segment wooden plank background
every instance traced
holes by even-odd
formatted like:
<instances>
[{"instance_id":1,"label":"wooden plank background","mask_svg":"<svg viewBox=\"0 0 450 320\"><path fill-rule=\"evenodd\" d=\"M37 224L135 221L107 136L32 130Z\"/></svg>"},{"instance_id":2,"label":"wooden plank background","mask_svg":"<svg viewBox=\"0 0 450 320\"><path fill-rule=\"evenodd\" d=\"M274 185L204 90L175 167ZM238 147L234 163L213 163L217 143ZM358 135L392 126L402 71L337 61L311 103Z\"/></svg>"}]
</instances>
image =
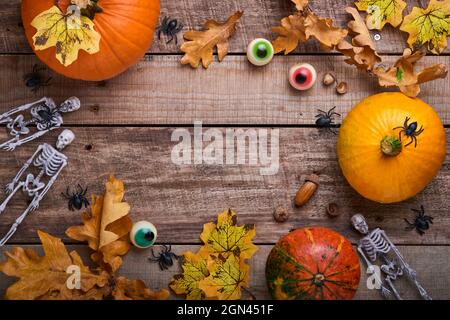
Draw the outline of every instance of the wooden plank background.
<instances>
[{"instance_id":1,"label":"wooden plank background","mask_svg":"<svg viewBox=\"0 0 450 320\"><path fill-rule=\"evenodd\" d=\"M66 79L48 70L44 72L53 78L51 85L34 93L24 86L23 76L39 63L27 44L21 24L19 0L11 0L1 6L0 11L0 80L0 114L12 107L47 95L59 102L72 95L80 96L83 108L65 118L65 125L76 133L78 139L66 150L71 161L54 187L41 204L40 210L29 217L1 253L15 245L26 245L40 249L35 231L40 229L62 238L74 249L87 253L87 248L68 239L64 233L67 227L80 222L79 213L70 212L60 194L68 186L79 182L89 186L90 192L100 193L109 174L115 174L126 182L126 199L132 206L131 214L134 220L146 219L156 223L159 233L158 243L175 244L174 251L179 254L187 250L195 250L203 224L213 220L221 210L230 207L236 210L242 223L257 223L257 234L255 241L261 248L252 261L252 289L258 298L268 298L264 277L264 267L267 254L279 237L293 228L314 225L327 226L345 234L354 244L359 237L349 224L349 217L356 212L364 213L370 225L384 228L418 272L419 278L434 298L450 299L450 205L447 200L450 189L449 147L444 165L435 180L416 197L400 204L380 205L362 198L350 187L341 174L335 152L336 136L313 126L317 109L328 109L336 105L343 117L358 101L367 96L385 90L377 86L376 80L343 63L341 55L324 53L314 41L299 47L293 55L276 56L272 63L261 69L250 65L245 56L246 45L255 37L275 38L270 28L277 25L280 19L295 11L289 0L161 0L161 13L178 19L186 25L184 30L199 28L208 17L220 20L237 10L245 11L237 32L230 42L230 54L222 63L214 62L208 70L180 66L180 53L175 44L157 40L142 61L120 76L99 84ZM202 120L205 126L213 125L223 131L236 125L280 129L280 167L277 175L261 177L258 166L239 165L227 166L192 165L176 166L169 160L174 143L170 139L172 131L179 126L190 127L195 120ZM316 67L320 78L330 70L341 80L348 82L350 92L339 97L332 87L325 87L319 82L311 91L300 93L290 88L286 77L289 67L298 62L309 62ZM127 257L121 272L131 278L141 278L154 288L166 287L172 275L178 271L177 267L161 273L155 265L146 262L148 251L133 250ZM53 143L58 133L54 132L44 138L22 147L12 153L0 152L0 186L8 183L37 146L43 142ZM447 106L450 96L450 80L444 79L424 85L420 97L435 108L447 128L447 139L450 138L450 114ZM396 60L405 46L406 35L388 27L381 33L382 39L376 43L387 63ZM317 171L320 176L320 185L317 193L309 204L299 209L291 205L295 192L306 176ZM345 26L348 18L343 9L351 0L328 1L316 0L310 5L320 16L333 18L338 26ZM423 236L405 230L404 218L414 218L410 208L418 208L422 203L435 220L429 231ZM0 218L0 235L4 234L26 203L26 199L20 195ZM288 222L280 224L273 221L272 214L277 205L287 207L291 215ZM442 56L426 56L417 68L436 63L450 64L449 48ZM343 213L333 220L325 214L325 205L336 201ZM379 299L379 293L367 290L363 277L357 299ZM0 294L13 281L0 274ZM415 299L408 285L401 285L402 294ZM411 0L407 9L419 4L426 5L426 1ZM0 129L0 141L7 139L6 129ZM0 200L5 197L0 189Z\"/></svg>"}]
</instances>

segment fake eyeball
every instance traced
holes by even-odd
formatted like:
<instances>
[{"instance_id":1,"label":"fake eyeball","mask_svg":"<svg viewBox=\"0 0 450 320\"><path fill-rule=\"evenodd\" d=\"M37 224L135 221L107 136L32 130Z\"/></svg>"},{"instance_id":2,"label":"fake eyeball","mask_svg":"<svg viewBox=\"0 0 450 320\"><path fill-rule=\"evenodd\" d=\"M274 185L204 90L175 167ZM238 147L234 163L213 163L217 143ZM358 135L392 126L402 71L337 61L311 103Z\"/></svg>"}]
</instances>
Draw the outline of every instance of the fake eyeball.
<instances>
[{"instance_id":1,"label":"fake eyeball","mask_svg":"<svg viewBox=\"0 0 450 320\"><path fill-rule=\"evenodd\" d=\"M313 66L307 63L302 63L294 66L290 69L289 74L289 81L292 87L298 90L308 90L313 86L317 79L317 75L316 71Z\"/></svg>"},{"instance_id":2,"label":"fake eyeball","mask_svg":"<svg viewBox=\"0 0 450 320\"><path fill-rule=\"evenodd\" d=\"M248 59L253 65L258 66L262 66L268 64L272 59L274 55L274 50L272 44L268 40L261 38L257 38L251 42L248 46L247 51L247 55Z\"/></svg>"},{"instance_id":3,"label":"fake eyeball","mask_svg":"<svg viewBox=\"0 0 450 320\"><path fill-rule=\"evenodd\" d=\"M147 248L153 246L157 238L157 230L155 226L151 223L147 221L139 221L133 225L132 229L130 233L130 239L133 244L134 245L139 248Z\"/></svg>"}]
</instances>

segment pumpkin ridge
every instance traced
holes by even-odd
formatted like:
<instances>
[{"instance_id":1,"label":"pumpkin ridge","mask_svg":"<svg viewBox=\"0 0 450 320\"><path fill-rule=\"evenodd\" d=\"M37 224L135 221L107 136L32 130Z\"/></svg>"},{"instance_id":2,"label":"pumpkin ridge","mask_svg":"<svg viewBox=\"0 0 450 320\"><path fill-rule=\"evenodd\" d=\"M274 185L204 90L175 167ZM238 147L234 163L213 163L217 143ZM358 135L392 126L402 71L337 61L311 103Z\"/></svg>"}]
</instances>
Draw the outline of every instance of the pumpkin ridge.
<instances>
[{"instance_id":1,"label":"pumpkin ridge","mask_svg":"<svg viewBox=\"0 0 450 320\"><path fill-rule=\"evenodd\" d=\"M289 262L296 266L300 268L304 271L308 273L313 276L314 274L314 273L302 265L298 262L293 259L289 254L282 249L278 247L275 247L279 254L280 253L283 257L283 258L287 259L287 262Z\"/></svg>"}]
</instances>

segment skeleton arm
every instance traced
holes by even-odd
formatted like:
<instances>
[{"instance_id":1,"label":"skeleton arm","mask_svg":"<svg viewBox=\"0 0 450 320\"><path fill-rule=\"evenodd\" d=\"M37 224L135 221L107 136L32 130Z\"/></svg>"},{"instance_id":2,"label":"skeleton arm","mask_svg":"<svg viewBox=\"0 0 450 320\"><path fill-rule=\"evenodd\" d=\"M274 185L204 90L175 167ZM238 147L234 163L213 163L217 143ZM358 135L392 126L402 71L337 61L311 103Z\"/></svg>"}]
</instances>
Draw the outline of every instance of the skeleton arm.
<instances>
[{"instance_id":1,"label":"skeleton arm","mask_svg":"<svg viewBox=\"0 0 450 320\"><path fill-rule=\"evenodd\" d=\"M12 115L19 112L27 110L31 108L37 104L43 103L50 104L54 104L53 100L49 98L45 97L41 99L34 102L22 105L12 109L9 111L1 115L0 116L0 123L2 123Z\"/></svg>"},{"instance_id":2,"label":"skeleton arm","mask_svg":"<svg viewBox=\"0 0 450 320\"><path fill-rule=\"evenodd\" d=\"M30 141L34 140L44 135L48 132L52 130L57 128L58 127L53 127L47 130L39 131L30 136L23 139L19 140L16 138L14 138L0 145L0 149L6 150L7 151L11 151L15 150L15 148Z\"/></svg>"},{"instance_id":3,"label":"skeleton arm","mask_svg":"<svg viewBox=\"0 0 450 320\"><path fill-rule=\"evenodd\" d=\"M32 163L35 157L42 151L43 147L43 145L40 145L35 152L25 163L14 178L12 182L8 184L6 188L6 192L9 193L13 191L17 182L18 182L20 178L23 174L28 168Z\"/></svg>"}]
</instances>

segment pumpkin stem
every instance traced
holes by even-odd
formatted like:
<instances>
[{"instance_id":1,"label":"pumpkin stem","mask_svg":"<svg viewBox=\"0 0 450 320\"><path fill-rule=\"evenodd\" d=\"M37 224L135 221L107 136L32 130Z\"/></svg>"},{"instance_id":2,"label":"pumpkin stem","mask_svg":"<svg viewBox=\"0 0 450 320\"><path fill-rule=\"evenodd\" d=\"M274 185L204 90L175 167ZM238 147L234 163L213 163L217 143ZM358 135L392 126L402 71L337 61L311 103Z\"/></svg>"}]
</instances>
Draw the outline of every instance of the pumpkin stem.
<instances>
[{"instance_id":1,"label":"pumpkin stem","mask_svg":"<svg viewBox=\"0 0 450 320\"><path fill-rule=\"evenodd\" d=\"M382 153L387 156L396 156L401 153L402 149L402 144L400 140L398 138L394 137L387 136L381 141L380 148Z\"/></svg>"}]
</instances>

